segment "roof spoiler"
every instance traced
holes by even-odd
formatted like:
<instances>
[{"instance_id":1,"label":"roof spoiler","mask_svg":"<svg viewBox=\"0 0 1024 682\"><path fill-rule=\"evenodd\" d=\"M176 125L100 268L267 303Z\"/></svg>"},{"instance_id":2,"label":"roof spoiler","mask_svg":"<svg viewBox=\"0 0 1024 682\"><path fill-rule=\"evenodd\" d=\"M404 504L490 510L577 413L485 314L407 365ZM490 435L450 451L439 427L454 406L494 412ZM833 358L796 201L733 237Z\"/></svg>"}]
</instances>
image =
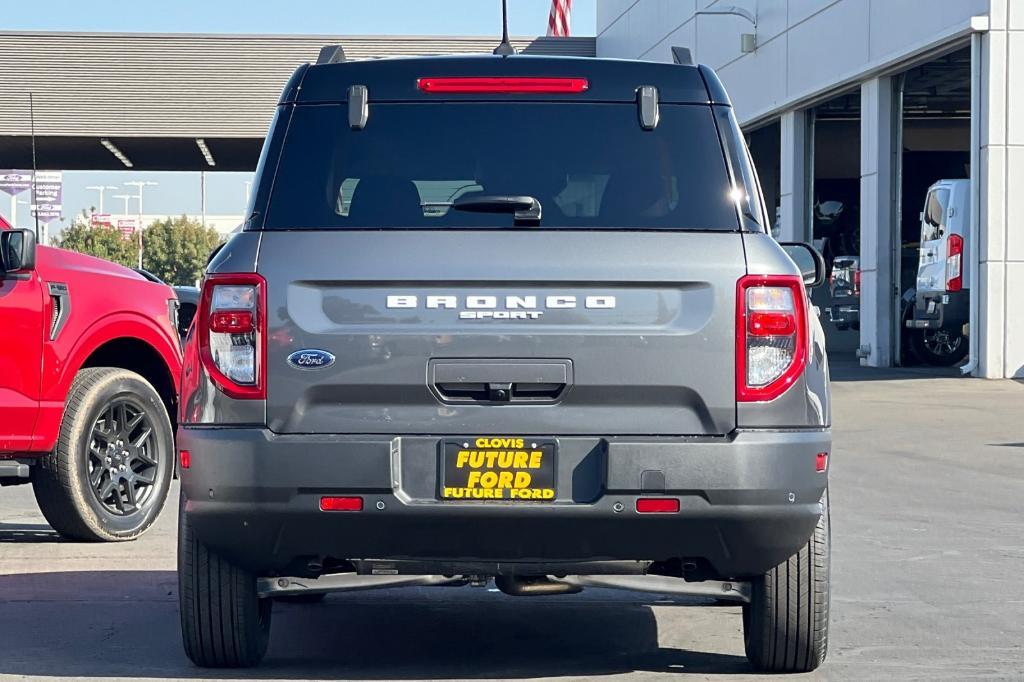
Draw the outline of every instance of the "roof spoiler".
<instances>
[{"instance_id":1,"label":"roof spoiler","mask_svg":"<svg viewBox=\"0 0 1024 682\"><path fill-rule=\"evenodd\" d=\"M342 63L347 61L343 47L338 43L333 45L326 45L321 48L316 63L317 65Z\"/></svg>"},{"instance_id":2,"label":"roof spoiler","mask_svg":"<svg viewBox=\"0 0 1024 682\"><path fill-rule=\"evenodd\" d=\"M694 64L691 51L688 47L672 46L671 51L674 64L681 65L693 66Z\"/></svg>"}]
</instances>

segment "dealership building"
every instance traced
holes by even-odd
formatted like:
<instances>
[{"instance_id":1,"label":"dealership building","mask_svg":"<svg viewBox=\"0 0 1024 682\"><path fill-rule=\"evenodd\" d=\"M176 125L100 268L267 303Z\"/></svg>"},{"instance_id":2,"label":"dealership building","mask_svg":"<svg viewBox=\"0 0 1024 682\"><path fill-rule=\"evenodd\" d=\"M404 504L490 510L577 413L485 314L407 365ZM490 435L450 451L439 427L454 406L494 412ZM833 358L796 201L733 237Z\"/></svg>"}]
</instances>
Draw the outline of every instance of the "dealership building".
<instances>
[{"instance_id":1,"label":"dealership building","mask_svg":"<svg viewBox=\"0 0 1024 682\"><path fill-rule=\"evenodd\" d=\"M759 173L773 227L781 239L813 241L825 252L832 274L856 270L859 326L837 324L831 320L832 287L814 291L833 356L880 368L907 362L906 302L915 285L921 213L929 186L942 178L969 181L969 231L965 248L964 288L970 289L970 352L965 370L982 378L1024 377L1024 309L1013 296L1024 291L1024 205L1012 188L1024 188L1024 0L597 0L597 37L515 38L513 44L527 54L610 57L670 61L673 46L689 47L695 60L715 68L729 91ZM34 127L39 168L58 170L107 170L250 171L255 167L272 103L297 62L314 60L321 45L341 42L350 59L491 51L494 36L340 36L136 34L0 31L0 158L7 169L32 167L30 93L34 93Z\"/></svg>"},{"instance_id":2,"label":"dealership building","mask_svg":"<svg viewBox=\"0 0 1024 682\"><path fill-rule=\"evenodd\" d=\"M696 61L714 67L728 89L758 169L770 215L782 239L828 242L830 257L852 256L860 261L860 329L842 331L825 314L830 292L815 292L833 353L860 357L862 365L897 366L904 355L902 296L915 282L920 219L928 187L939 179L970 179L970 232L967 249L971 309L969 373L988 378L1024 377L1024 204L1019 193L1024 190L1024 2L1013 0L740 0L731 3L706 0L597 0L597 56L671 61L671 46L690 47Z\"/></svg>"}]
</instances>

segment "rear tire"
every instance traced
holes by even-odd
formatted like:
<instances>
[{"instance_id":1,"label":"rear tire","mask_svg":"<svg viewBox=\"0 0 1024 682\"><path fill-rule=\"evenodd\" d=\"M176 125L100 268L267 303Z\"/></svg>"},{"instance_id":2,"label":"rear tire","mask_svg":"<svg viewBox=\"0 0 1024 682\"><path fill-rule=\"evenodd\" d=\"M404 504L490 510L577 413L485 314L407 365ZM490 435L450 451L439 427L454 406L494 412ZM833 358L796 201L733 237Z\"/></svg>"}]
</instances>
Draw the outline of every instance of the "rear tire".
<instances>
[{"instance_id":1,"label":"rear tire","mask_svg":"<svg viewBox=\"0 0 1024 682\"><path fill-rule=\"evenodd\" d=\"M822 514L812 536L804 547L786 561L752 582L751 602L743 607L744 634L746 655L752 664L761 671L787 673L814 671L826 659L828 642L830 587L830 533L828 495L827 489L821 500Z\"/></svg>"},{"instance_id":2,"label":"rear tire","mask_svg":"<svg viewBox=\"0 0 1024 682\"><path fill-rule=\"evenodd\" d=\"M165 405L152 385L136 373L118 368L84 368L76 376L69 391L56 446L34 468L32 480L36 500L46 520L61 535L70 539L93 541L122 541L134 539L147 530L157 518L165 503L173 469L174 451L173 433Z\"/></svg>"},{"instance_id":3,"label":"rear tire","mask_svg":"<svg viewBox=\"0 0 1024 682\"><path fill-rule=\"evenodd\" d=\"M932 366L951 366L959 363L967 356L969 349L969 338L960 333L937 330L915 330L912 339L915 354L925 363Z\"/></svg>"},{"instance_id":4,"label":"rear tire","mask_svg":"<svg viewBox=\"0 0 1024 682\"><path fill-rule=\"evenodd\" d=\"M255 666L264 658L268 646L272 611L272 599L258 597L255 576L220 557L197 538L184 513L185 501L182 497L179 514L178 574L179 582L179 609L183 642L186 654L197 666L213 668L237 668Z\"/></svg>"}]
</instances>

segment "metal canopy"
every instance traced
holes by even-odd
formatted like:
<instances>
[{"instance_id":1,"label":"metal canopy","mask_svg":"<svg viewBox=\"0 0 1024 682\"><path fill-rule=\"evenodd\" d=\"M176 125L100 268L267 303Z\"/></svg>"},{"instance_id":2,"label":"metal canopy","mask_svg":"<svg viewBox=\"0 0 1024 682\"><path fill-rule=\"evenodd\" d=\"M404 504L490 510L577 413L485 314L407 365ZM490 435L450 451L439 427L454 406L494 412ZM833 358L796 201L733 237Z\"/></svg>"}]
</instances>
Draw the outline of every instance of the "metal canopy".
<instances>
[{"instance_id":1,"label":"metal canopy","mask_svg":"<svg viewBox=\"0 0 1024 682\"><path fill-rule=\"evenodd\" d=\"M329 44L343 44L347 59L354 61L381 57L489 53L499 40L499 36L338 36L79 33L0 31L0 144L0 157L5 167L32 167L28 92L33 92L39 168L46 169L85 170L124 170L128 168L101 140L106 140L132 163L131 170L252 171L256 166L262 142L281 91L297 64L315 61L322 47ZM595 38L539 38L512 38L519 53L540 55L595 56ZM211 166L196 140L201 140L217 165Z\"/></svg>"}]
</instances>

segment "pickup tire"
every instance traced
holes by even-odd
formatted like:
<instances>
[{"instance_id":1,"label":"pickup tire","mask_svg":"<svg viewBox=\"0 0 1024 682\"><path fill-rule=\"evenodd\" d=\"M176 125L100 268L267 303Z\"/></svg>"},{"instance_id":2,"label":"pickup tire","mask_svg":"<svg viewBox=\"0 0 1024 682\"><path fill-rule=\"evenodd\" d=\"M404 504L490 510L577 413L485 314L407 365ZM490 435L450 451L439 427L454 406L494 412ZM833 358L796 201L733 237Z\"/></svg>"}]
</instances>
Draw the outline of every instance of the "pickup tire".
<instances>
[{"instance_id":1,"label":"pickup tire","mask_svg":"<svg viewBox=\"0 0 1024 682\"><path fill-rule=\"evenodd\" d=\"M925 363L931 366L943 367L958 364L967 356L969 349L969 339L960 332L941 330L932 330L922 329L912 331L911 337L915 354Z\"/></svg>"},{"instance_id":2,"label":"pickup tire","mask_svg":"<svg viewBox=\"0 0 1024 682\"><path fill-rule=\"evenodd\" d=\"M199 667L220 668L250 667L262 661L268 647L273 599L257 597L256 576L227 561L208 548L197 538L184 513L185 502L183 497L179 509L178 561L179 609L184 648L189 658Z\"/></svg>"},{"instance_id":3,"label":"pickup tire","mask_svg":"<svg viewBox=\"0 0 1024 682\"><path fill-rule=\"evenodd\" d=\"M99 367L82 369L75 378L68 395L56 447L42 459L32 474L34 493L44 517L59 534L70 539L89 541L122 541L134 539L147 530L157 518L166 500L175 458L173 433L165 405L152 385L136 373L118 368Z\"/></svg>"},{"instance_id":4,"label":"pickup tire","mask_svg":"<svg viewBox=\"0 0 1024 682\"><path fill-rule=\"evenodd\" d=\"M752 582L751 602L743 607L744 634L746 655L752 664L761 671L794 673L812 671L824 662L827 653L830 597L830 532L828 494L827 489L821 500L822 514L812 536L804 547L786 561Z\"/></svg>"}]
</instances>

